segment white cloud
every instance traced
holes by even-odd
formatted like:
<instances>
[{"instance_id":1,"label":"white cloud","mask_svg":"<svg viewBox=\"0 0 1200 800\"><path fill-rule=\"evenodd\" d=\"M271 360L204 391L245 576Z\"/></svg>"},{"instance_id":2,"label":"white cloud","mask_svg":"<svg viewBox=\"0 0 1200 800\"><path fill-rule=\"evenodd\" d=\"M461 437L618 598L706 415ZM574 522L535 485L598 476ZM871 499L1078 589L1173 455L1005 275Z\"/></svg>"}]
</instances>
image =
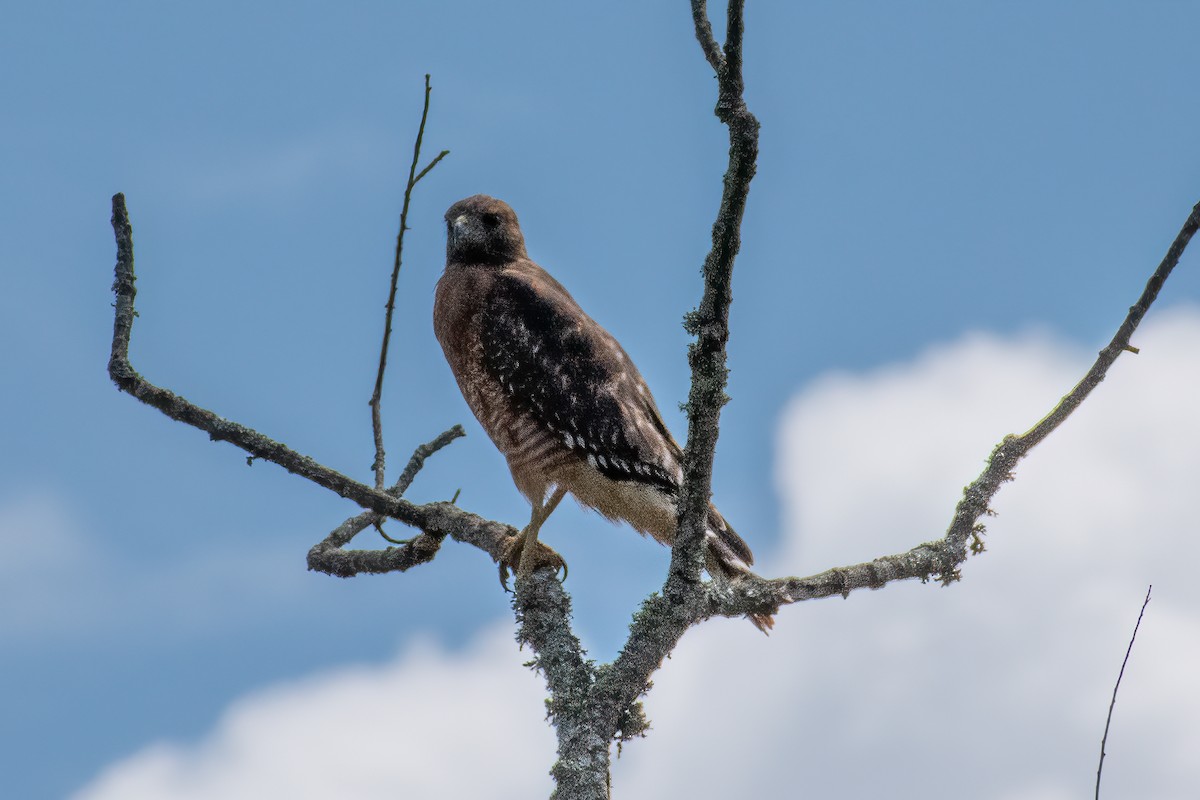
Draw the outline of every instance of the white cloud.
<instances>
[{"instance_id":1,"label":"white cloud","mask_svg":"<svg viewBox=\"0 0 1200 800\"><path fill-rule=\"evenodd\" d=\"M710 797L778 794L1046 800L1090 795L1109 695L1147 583L1156 587L1118 699L1105 769L1106 796L1166 800L1193 796L1200 779L1200 585L1190 570L1200 553L1195 512L1200 448L1200 312L1180 310L1153 316L1135 338L1143 353L1125 356L1080 412L1029 457L995 501L986 554L965 564L964 581L948 589L911 583L786 609L769 640L742 621L719 621L690 633L658 676L647 706L654 725L649 738L626 747L614 770L614 796ZM459 656L417 647L392 664L328 676L250 696L231 707L216 730L197 745L156 745L112 767L79 798L393 797L545 797L554 741L542 723L541 679L521 669L505 623ZM990 448L1004 433L1026 429L1068 390L1089 362L1089 354L1037 333L1012 340L976 334L905 363L866 374L827 376L799 395L782 420L778 474L789 544L766 572L800 574L907 548L941 534L962 486L978 473Z\"/></svg>"},{"instance_id":2,"label":"white cloud","mask_svg":"<svg viewBox=\"0 0 1200 800\"><path fill-rule=\"evenodd\" d=\"M1200 313L1179 310L1152 317L1135 338L1143 353L1124 356L1076 416L1029 456L993 503L1000 516L989 521L988 553L965 564L963 582L947 589L915 583L809 604L785 611L771 640L758 640L737 623L707 627L688 637L658 677L648 707L658 729L616 774L614 791L634 795L760 796L782 793L790 780L816 796L960 797L1033 800L1090 796L1110 692L1148 582L1156 587L1118 700L1104 773L1107 797L1192 798L1200 774L1200 585L1192 571L1200 550L1194 505L1200 473ZM1002 435L1031 427L1082 375L1093 354L1035 333L1014 340L976 334L902 364L864 374L828 376L797 397L783 419L777 475L789 537L779 562L766 568L777 574L804 574L904 549L942 534L961 491ZM698 774L693 764L721 765Z\"/></svg>"},{"instance_id":3,"label":"white cloud","mask_svg":"<svg viewBox=\"0 0 1200 800\"><path fill-rule=\"evenodd\" d=\"M470 649L458 655L419 641L393 662L382 666L349 668L264 690L232 704L208 738L195 745L156 744L115 765L76 796L76 800L182 800L284 797L294 800L338 798L453 797L525 798L549 795L551 787L548 771L555 741L544 721L542 681L521 664L527 657L516 650L509 625L482 633Z\"/></svg>"}]
</instances>

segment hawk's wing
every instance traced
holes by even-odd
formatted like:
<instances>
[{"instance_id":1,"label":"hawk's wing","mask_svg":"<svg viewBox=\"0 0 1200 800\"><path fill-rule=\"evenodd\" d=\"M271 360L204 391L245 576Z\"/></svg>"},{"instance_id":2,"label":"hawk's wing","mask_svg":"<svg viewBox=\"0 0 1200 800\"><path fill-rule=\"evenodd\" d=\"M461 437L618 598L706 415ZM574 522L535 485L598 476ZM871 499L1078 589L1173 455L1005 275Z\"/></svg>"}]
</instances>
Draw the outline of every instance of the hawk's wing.
<instances>
[{"instance_id":1,"label":"hawk's wing","mask_svg":"<svg viewBox=\"0 0 1200 800\"><path fill-rule=\"evenodd\" d=\"M662 420L642 376L618 342L584 312L559 283L533 264L533 270L505 270L495 279L481 318L484 370L497 381L515 409L526 414L555 435L568 448L608 478L648 484L674 497L681 481L681 452Z\"/></svg>"}]
</instances>

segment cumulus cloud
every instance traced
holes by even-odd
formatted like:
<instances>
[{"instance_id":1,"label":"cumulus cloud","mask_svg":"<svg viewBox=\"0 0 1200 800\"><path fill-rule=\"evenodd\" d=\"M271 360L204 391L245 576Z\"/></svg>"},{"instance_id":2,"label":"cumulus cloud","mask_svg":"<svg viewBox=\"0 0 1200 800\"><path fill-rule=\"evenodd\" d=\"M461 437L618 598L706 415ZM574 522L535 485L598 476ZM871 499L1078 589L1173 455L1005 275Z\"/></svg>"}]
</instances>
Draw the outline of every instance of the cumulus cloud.
<instances>
[{"instance_id":1,"label":"cumulus cloud","mask_svg":"<svg viewBox=\"0 0 1200 800\"><path fill-rule=\"evenodd\" d=\"M522 798L546 796L551 792L547 756L555 751L554 737L545 724L540 680L524 666L508 625L481 632L472 647L460 654L448 653L427 642L414 643L397 660L381 666L348 668L265 690L234 703L207 737L196 745L158 743L115 765L75 796L77 800L183 800L285 797L296 800L337 798L456 797Z\"/></svg>"},{"instance_id":2,"label":"cumulus cloud","mask_svg":"<svg viewBox=\"0 0 1200 800\"><path fill-rule=\"evenodd\" d=\"M1185 310L1154 317L1136 336L1143 353L1124 356L1083 408L1024 462L993 504L1000 516L988 521L988 553L965 564L963 582L947 589L913 583L792 608L768 642L747 635L737 623L705 627L688 638L658 677L648 708L658 730L644 748L631 749L614 787L637 797L693 791L699 796L779 794L791 783L814 795L1050 799L1090 796L1109 694L1148 583L1156 587L1117 705L1105 771L1106 794L1144 798L1189 798L1200 777L1200 587L1192 568L1200 554L1194 506L1200 474L1200 421L1194 411L1200 392L1200 314ZM787 547L768 573L804 574L901 550L942 535L960 492L1004 433L1027 430L1082 376L1094 353L1035 333L1011 339L979 334L925 352L913 361L862 374L827 375L794 399L781 424L777 479L789 536Z\"/></svg>"},{"instance_id":3,"label":"cumulus cloud","mask_svg":"<svg viewBox=\"0 0 1200 800\"><path fill-rule=\"evenodd\" d=\"M1024 462L993 504L1000 515L989 521L989 552L966 563L962 582L948 589L912 583L786 609L769 640L742 621L717 621L690 633L658 676L647 705L654 727L647 741L629 744L614 769L614 796L709 797L779 794L1048 800L1089 795L1111 688L1148 582L1155 590L1118 700L1105 769L1106 794L1165 800L1189 797L1200 782L1200 583L1192 572L1200 550L1194 506L1200 469L1200 421L1194 410L1200 391L1200 312L1185 309L1154 316L1136 336L1143 353L1125 356L1087 404ZM541 680L524 669L504 624L457 656L418 645L390 664L327 675L244 698L198 745L157 744L110 768L78 798L393 797L545 797L554 744L542 721ZM958 496L1000 436L1029 427L1080 377L1092 353L1036 332L1014 338L975 334L878 371L824 376L795 397L781 421L777 473L788 543L766 574L802 574L891 552L940 536Z\"/></svg>"}]
</instances>

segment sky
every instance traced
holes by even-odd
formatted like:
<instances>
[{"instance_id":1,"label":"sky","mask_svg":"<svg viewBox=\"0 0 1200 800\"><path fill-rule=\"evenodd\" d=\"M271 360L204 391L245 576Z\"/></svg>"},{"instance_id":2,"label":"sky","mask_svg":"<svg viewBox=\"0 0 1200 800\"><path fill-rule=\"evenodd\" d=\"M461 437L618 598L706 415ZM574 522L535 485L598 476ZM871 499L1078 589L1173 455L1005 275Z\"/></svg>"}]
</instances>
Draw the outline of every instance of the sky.
<instances>
[{"instance_id":1,"label":"sky","mask_svg":"<svg viewBox=\"0 0 1200 800\"><path fill-rule=\"evenodd\" d=\"M344 500L177 423L117 392L104 373L112 331L110 196L125 192L134 229L139 291L131 361L150 380L364 481L373 458L369 411L398 216L427 72L435 86L425 156L452 151L418 188L410 218L383 409L392 476L415 445L460 422L469 434L431 460L408 494L416 502L450 498L486 517L522 524L529 509L459 395L431 331L432 290L444 262L442 212L456 199L482 191L508 200L519 214L532 257L555 274L634 357L678 437L688 379L681 316L695 305L725 164L726 134L712 114L716 88L682 3L352 3L22 4L0 29L0 147L4 417L0 464L0 759L6 796L26 798L455 797L547 796L555 740L543 719L544 686L514 642L511 609L484 554L449 542L434 562L405 574L341 580L305 571L306 550L357 509ZM1002 435L1028 428L1068 391L1113 332L1200 195L1200 107L1192 101L1197 7L1158 0L1144 3L752 3L746 19L746 99L764 127L734 280L729 394L714 475L714 500L754 549L763 575L803 574L907 549L943 533L958 495ZM1106 795L1174 800L1199 782L1200 588L1189 567L1200 555L1193 498L1200 471L1200 255L1188 252L1126 354L1077 415L1030 455L995 501L985 552L949 590L916 583L786 608L769 639L741 620L716 620L688 633L647 697L651 734L624 747L612 770L616 797L757 795L797 786L849 795L1056 800L1090 793L1109 696L1147 585L1155 586L1118 698L1104 771ZM667 550L566 504L542 531L569 563L576 628L593 658L611 659L640 600L662 584Z\"/></svg>"}]
</instances>

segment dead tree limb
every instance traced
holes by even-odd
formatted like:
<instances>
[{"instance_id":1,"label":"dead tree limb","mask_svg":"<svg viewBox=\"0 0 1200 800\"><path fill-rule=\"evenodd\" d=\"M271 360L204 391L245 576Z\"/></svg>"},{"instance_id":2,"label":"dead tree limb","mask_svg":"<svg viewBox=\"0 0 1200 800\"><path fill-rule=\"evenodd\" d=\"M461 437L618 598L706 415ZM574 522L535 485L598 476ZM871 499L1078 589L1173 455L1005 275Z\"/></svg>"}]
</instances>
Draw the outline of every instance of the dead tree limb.
<instances>
[{"instance_id":1,"label":"dead tree limb","mask_svg":"<svg viewBox=\"0 0 1200 800\"><path fill-rule=\"evenodd\" d=\"M1200 225L1200 204L1194 208L1143 293L1088 373L1047 416L1024 434L1005 437L993 451L984 472L966 488L944 537L900 553L810 576L767 579L750 576L734 581L701 581L703 526L727 373L725 365L732 269L740 244L740 227L756 162L758 123L744 103L742 69L743 0L728 2L725 44L715 42L703 0L692 0L693 23L702 52L718 78L717 118L729 128L729 160L709 253L703 266L704 290L699 308L685 317L685 328L697 337L688 352L693 378L687 407L689 423L678 533L663 591L648 598L634 617L629 639L613 663L597 665L590 661L570 626L571 600L548 567L517 583L513 603L520 641L529 645L550 692L549 711L558 735L558 759L552 770L559 798L606 798L612 744L644 733L647 724L638 701L655 672L689 627L711 617L774 614L784 605L913 578L952 583L969 554L982 550L982 518L990 513L990 502L1024 456L1063 422L1101 381L1121 353L1132 349L1130 338ZM403 571L433 560L446 537L477 547L497 561L514 528L473 515L450 503L413 504L402 496L426 458L463 433L457 426L418 449L401 479L391 489L382 490L382 433L377 422L376 488L353 480L252 429L223 418L147 381L132 368L128 354L134 318L135 281L132 232L123 194L113 196L113 225L117 246L114 331L109 371L117 387L174 419L205 431L213 441L228 441L255 458L269 461L355 502L367 512L349 518L309 552L309 567L347 578L361 573ZM392 518L421 532L401 547L372 551L343 550L356 534L381 518ZM386 365L391 299L379 374ZM416 152L408 189L432 167L415 174ZM399 240L391 292L394 299L400 248Z\"/></svg>"},{"instance_id":2,"label":"dead tree limb","mask_svg":"<svg viewBox=\"0 0 1200 800\"><path fill-rule=\"evenodd\" d=\"M370 401L374 443L376 456L372 466L375 476L377 489L383 489L385 481L385 467L386 459L382 428L381 399L389 349L405 233L408 229L407 220L413 189L450 151L444 149L417 174L417 169L429 111L431 91L430 75L426 73L423 110L414 146L412 159L403 198L388 297L385 307L385 322L375 386ZM376 520L371 524L381 525L382 519Z\"/></svg>"}]
</instances>

